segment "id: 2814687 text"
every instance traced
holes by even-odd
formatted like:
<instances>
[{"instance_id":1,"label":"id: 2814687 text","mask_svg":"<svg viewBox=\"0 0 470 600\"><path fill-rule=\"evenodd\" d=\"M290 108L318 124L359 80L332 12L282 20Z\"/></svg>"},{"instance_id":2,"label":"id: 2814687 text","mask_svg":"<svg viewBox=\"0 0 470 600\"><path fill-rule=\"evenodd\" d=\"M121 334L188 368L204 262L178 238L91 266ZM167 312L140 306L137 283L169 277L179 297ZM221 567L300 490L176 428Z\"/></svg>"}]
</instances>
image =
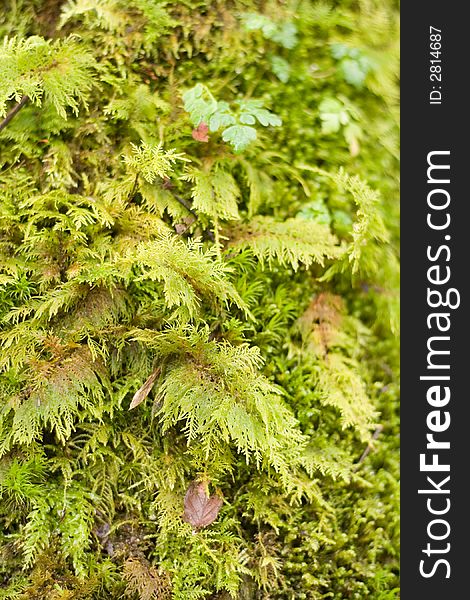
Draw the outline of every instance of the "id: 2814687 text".
<instances>
[{"instance_id":1,"label":"id: 2814687 text","mask_svg":"<svg viewBox=\"0 0 470 600\"><path fill-rule=\"evenodd\" d=\"M429 31L429 78L432 88L429 95L429 103L433 105L440 105L442 102L442 62L441 58L442 50L442 30L432 26L430 26Z\"/></svg>"}]
</instances>

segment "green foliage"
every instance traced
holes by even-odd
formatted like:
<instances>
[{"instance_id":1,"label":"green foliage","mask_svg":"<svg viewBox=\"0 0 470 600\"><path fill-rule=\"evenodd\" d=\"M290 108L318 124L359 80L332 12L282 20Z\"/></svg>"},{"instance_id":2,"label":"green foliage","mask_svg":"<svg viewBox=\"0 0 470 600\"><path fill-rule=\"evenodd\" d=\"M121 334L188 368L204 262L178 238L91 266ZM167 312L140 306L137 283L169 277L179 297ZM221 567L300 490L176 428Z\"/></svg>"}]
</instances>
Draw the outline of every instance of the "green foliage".
<instances>
[{"instance_id":1,"label":"green foliage","mask_svg":"<svg viewBox=\"0 0 470 600\"><path fill-rule=\"evenodd\" d=\"M183 98L185 110L190 113L191 120L196 127L203 123L208 124L209 130L213 133L223 128L222 135L223 141L229 142L237 153L247 148L257 137L257 132L253 125L257 122L263 126L282 126L282 120L276 115L264 108L262 100L251 99L235 101L236 109L232 109L226 101L217 101L205 85L198 84L183 94Z\"/></svg>"},{"instance_id":2,"label":"green foliage","mask_svg":"<svg viewBox=\"0 0 470 600\"><path fill-rule=\"evenodd\" d=\"M358 88L363 86L366 76L372 68L371 60L362 52L356 48L349 48L343 44L337 43L332 45L331 50L333 57L339 61L339 68L346 82Z\"/></svg>"},{"instance_id":3,"label":"green foliage","mask_svg":"<svg viewBox=\"0 0 470 600\"><path fill-rule=\"evenodd\" d=\"M398 597L398 221L398 34L395 2L301 0L294 5L280 1L231 3L221 1L16 0L0 16L0 303L0 598L15 600L307 599L340 598L384 600ZM198 488L218 507L208 519L188 520L185 497Z\"/></svg>"},{"instance_id":4,"label":"green foliage","mask_svg":"<svg viewBox=\"0 0 470 600\"><path fill-rule=\"evenodd\" d=\"M238 199L240 196L240 190L233 176L227 171L219 169L207 172L198 170L189 171L183 178L188 181L193 182L193 186L191 195L193 199L192 208L200 213L208 215L213 221L219 218L223 220L236 220L241 219L238 210Z\"/></svg>"},{"instance_id":5,"label":"green foliage","mask_svg":"<svg viewBox=\"0 0 470 600\"><path fill-rule=\"evenodd\" d=\"M161 145L152 147L147 144L143 144L139 147L132 143L132 152L130 156L125 156L124 161L130 173L137 175L141 175L150 184L154 183L157 177L163 179L169 176L173 170L173 164L178 160L185 160L182 154L178 154L175 150L163 151Z\"/></svg>"},{"instance_id":6,"label":"green foliage","mask_svg":"<svg viewBox=\"0 0 470 600\"><path fill-rule=\"evenodd\" d=\"M247 31L261 31L264 37L288 49L294 48L298 41L297 36L297 29L294 23L290 21L278 23L266 16L258 13L246 13L241 15L243 25Z\"/></svg>"},{"instance_id":7,"label":"green foliage","mask_svg":"<svg viewBox=\"0 0 470 600\"><path fill-rule=\"evenodd\" d=\"M281 399L282 391L271 383L259 373L262 361L258 348L242 344L234 347L228 343L218 343L208 339L209 331L201 332L190 329L185 333L172 330L156 335L148 330L134 333L133 339L149 345L154 351L157 359L166 358L165 373L155 400L157 408L156 415L160 420L163 434L181 421L189 445L199 439L200 449L208 462L213 454L223 454L225 444L233 444L237 452L245 456L247 464L251 457L257 465L265 463L289 478L286 456L292 465L299 461L305 440L296 426L296 422ZM184 361L180 360L183 351Z\"/></svg>"},{"instance_id":8,"label":"green foliage","mask_svg":"<svg viewBox=\"0 0 470 600\"><path fill-rule=\"evenodd\" d=\"M34 103L40 105L43 97L54 106L58 114L64 118L68 117L65 109L68 107L77 115L80 102L86 107L88 93L92 87L93 70L95 62L90 52L82 47L77 40L71 37L62 41L51 42L35 35L26 39L5 38L0 53L0 60L2 67L0 82L0 116L5 116L7 103L11 99L18 101L25 95Z\"/></svg>"},{"instance_id":9,"label":"green foliage","mask_svg":"<svg viewBox=\"0 0 470 600\"><path fill-rule=\"evenodd\" d=\"M249 247L262 264L266 261L271 264L275 258L283 265L290 264L295 271L301 263L308 267L315 262L324 265L325 259L339 258L343 251L338 245L336 239L328 227L310 220L296 217L287 219L283 222L277 222L274 218L267 216L260 216L254 218L246 225L233 228L231 247L240 248Z\"/></svg>"}]
</instances>

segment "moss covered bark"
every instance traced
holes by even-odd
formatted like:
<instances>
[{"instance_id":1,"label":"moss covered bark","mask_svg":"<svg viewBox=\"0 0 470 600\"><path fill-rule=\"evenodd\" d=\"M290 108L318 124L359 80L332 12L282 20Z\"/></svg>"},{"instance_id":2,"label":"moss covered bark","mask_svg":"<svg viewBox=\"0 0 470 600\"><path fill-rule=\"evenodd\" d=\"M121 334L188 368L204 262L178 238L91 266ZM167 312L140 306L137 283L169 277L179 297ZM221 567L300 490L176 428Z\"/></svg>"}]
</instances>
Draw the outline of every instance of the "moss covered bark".
<instances>
[{"instance_id":1,"label":"moss covered bark","mask_svg":"<svg viewBox=\"0 0 470 600\"><path fill-rule=\"evenodd\" d=\"M392 0L257 2L118 0L21 1L8 2L0 20L0 180L0 598L25 600L212 599L390 599L398 597L398 12Z\"/></svg>"}]
</instances>

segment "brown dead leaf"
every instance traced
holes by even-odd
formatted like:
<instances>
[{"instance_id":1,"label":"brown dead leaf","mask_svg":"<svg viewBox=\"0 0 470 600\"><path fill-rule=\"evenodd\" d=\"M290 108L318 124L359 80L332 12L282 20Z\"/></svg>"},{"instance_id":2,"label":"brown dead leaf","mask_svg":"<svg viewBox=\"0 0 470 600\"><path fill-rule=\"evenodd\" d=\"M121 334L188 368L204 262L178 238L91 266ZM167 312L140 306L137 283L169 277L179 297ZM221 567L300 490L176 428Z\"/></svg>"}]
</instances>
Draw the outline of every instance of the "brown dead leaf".
<instances>
[{"instance_id":1,"label":"brown dead leaf","mask_svg":"<svg viewBox=\"0 0 470 600\"><path fill-rule=\"evenodd\" d=\"M136 594L142 600L169 600L171 597L171 588L170 579L167 573L149 564L145 559L135 556L130 556L124 564L123 573L126 584L126 597L136 597Z\"/></svg>"},{"instance_id":2,"label":"brown dead leaf","mask_svg":"<svg viewBox=\"0 0 470 600\"><path fill-rule=\"evenodd\" d=\"M307 309L299 319L298 323L302 336L305 340L309 340L321 355L326 355L329 349L335 342L343 318L344 306L341 297L327 292L322 292L312 301Z\"/></svg>"},{"instance_id":3,"label":"brown dead leaf","mask_svg":"<svg viewBox=\"0 0 470 600\"><path fill-rule=\"evenodd\" d=\"M157 367L148 378L145 382L134 395L129 407L129 410L133 409L141 403L148 395L152 389L159 374L160 374L161 368Z\"/></svg>"},{"instance_id":4,"label":"brown dead leaf","mask_svg":"<svg viewBox=\"0 0 470 600\"><path fill-rule=\"evenodd\" d=\"M209 138L208 134L209 130L207 123L201 122L192 132L192 137L196 140L202 142L209 142Z\"/></svg>"},{"instance_id":5,"label":"brown dead leaf","mask_svg":"<svg viewBox=\"0 0 470 600\"><path fill-rule=\"evenodd\" d=\"M215 521L223 502L222 498L216 495L208 496L206 490L206 486L201 482L192 482L186 493L184 501L184 509L183 520L191 525L196 529L206 527Z\"/></svg>"},{"instance_id":6,"label":"brown dead leaf","mask_svg":"<svg viewBox=\"0 0 470 600\"><path fill-rule=\"evenodd\" d=\"M189 216L191 217L184 218L182 223L177 223L175 226L175 232L179 235L181 235L185 233L188 229L196 220L197 219L193 216Z\"/></svg>"}]
</instances>

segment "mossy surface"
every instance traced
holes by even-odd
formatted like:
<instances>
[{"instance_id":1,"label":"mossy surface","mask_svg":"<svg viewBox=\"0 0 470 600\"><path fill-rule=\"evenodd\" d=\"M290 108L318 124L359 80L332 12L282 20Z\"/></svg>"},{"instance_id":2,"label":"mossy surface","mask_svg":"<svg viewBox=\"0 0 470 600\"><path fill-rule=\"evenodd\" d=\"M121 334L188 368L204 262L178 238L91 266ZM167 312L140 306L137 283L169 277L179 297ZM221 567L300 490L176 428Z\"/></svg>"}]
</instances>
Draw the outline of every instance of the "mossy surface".
<instances>
[{"instance_id":1,"label":"mossy surface","mask_svg":"<svg viewBox=\"0 0 470 600\"><path fill-rule=\"evenodd\" d=\"M0 253L0 599L41 600L346 599L392 600L399 597L399 395L398 6L391 0L286 1L158 0L15 0L0 14Z\"/></svg>"}]
</instances>

